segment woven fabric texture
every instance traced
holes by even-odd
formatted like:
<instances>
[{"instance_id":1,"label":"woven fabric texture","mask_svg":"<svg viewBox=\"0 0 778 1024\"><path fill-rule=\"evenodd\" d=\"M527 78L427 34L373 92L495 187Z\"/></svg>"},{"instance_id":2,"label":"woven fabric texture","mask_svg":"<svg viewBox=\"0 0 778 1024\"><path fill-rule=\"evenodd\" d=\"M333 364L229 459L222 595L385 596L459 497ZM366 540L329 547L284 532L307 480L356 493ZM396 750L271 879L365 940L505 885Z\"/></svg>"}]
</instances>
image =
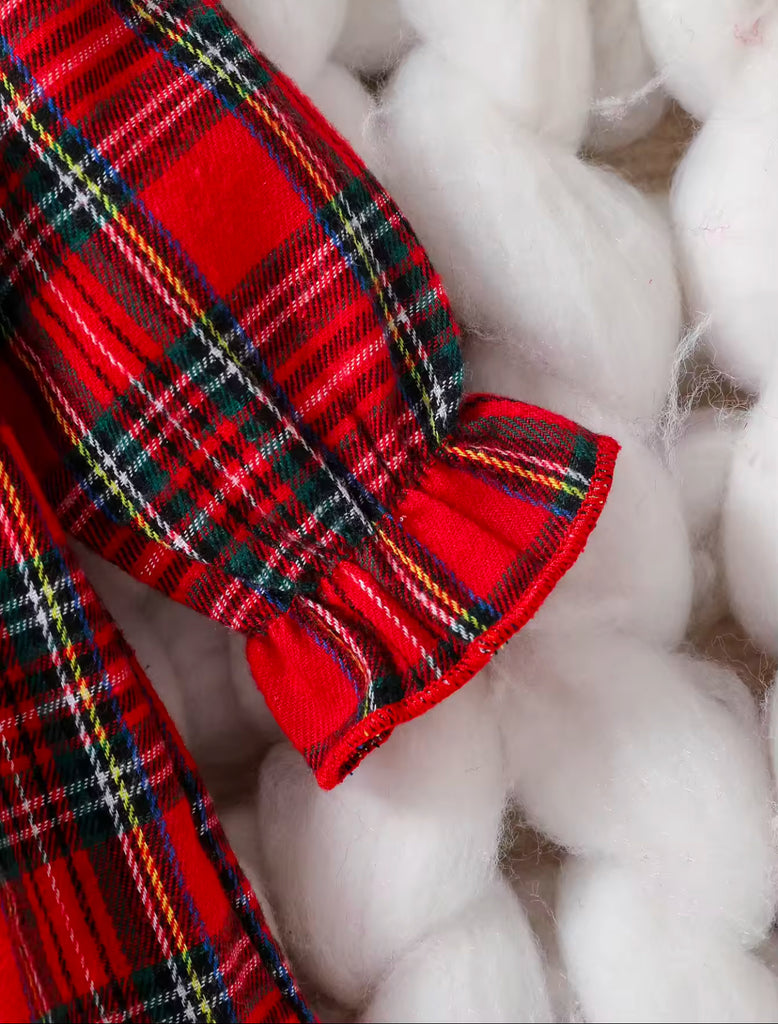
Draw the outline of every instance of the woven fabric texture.
<instances>
[{"instance_id":1,"label":"woven fabric texture","mask_svg":"<svg viewBox=\"0 0 778 1024\"><path fill-rule=\"evenodd\" d=\"M312 1021L269 932L255 897L225 839L213 809L169 719L117 629L84 576L63 547L64 537L7 428L0 428L0 961L3 965L0 1016L6 1021Z\"/></svg>"},{"instance_id":2,"label":"woven fabric texture","mask_svg":"<svg viewBox=\"0 0 778 1024\"><path fill-rule=\"evenodd\" d=\"M65 528L140 579L250 637L251 664L269 705L324 787L334 785L399 722L423 711L465 680L536 608L582 547L607 495L616 445L540 410L496 399L474 398L461 408L462 370L457 334L439 279L402 214L354 154L296 89L250 46L216 2L201 0L15 0L0 7L0 328L14 381L14 413L31 459ZM45 410L45 426L36 433L28 425L37 409Z\"/></svg>"}]
</instances>

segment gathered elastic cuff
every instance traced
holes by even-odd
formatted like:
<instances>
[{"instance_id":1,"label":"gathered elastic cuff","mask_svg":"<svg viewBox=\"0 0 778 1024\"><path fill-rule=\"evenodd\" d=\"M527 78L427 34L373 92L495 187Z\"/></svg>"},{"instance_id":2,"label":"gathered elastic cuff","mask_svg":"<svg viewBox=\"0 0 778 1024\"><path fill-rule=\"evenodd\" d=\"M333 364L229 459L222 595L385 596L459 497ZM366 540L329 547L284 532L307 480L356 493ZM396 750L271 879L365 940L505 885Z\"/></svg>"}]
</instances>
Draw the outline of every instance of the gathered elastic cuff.
<instances>
[{"instance_id":1,"label":"gathered elastic cuff","mask_svg":"<svg viewBox=\"0 0 778 1024\"><path fill-rule=\"evenodd\" d=\"M308 760L322 788L333 788L399 724L418 716L464 684L530 618L582 550L608 495L618 446L614 440L594 434L564 418L519 402L479 394L465 400L456 432L442 443L424 472L406 489L397 505L383 515L364 544L336 566L311 592L300 594L290 610L248 641L249 661L257 683L282 728Z\"/></svg>"}]
</instances>

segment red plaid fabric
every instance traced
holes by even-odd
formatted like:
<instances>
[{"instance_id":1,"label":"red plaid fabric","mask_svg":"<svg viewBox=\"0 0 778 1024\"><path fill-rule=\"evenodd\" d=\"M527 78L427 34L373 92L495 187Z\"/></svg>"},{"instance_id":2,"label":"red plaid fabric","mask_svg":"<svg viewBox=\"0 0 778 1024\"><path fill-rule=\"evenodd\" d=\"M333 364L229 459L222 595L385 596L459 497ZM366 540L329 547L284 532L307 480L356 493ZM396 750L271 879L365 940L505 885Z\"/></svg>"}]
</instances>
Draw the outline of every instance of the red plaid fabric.
<instances>
[{"instance_id":1,"label":"red plaid fabric","mask_svg":"<svg viewBox=\"0 0 778 1024\"><path fill-rule=\"evenodd\" d=\"M0 428L0 957L3 967L0 1018L5 1021L307 1021L312 1019L269 933L255 897L226 842L211 805L167 715L116 628L83 575L63 549L63 535L7 429Z\"/></svg>"},{"instance_id":2,"label":"red plaid fabric","mask_svg":"<svg viewBox=\"0 0 778 1024\"><path fill-rule=\"evenodd\" d=\"M402 720L418 714L463 682L528 618L581 549L606 497L616 445L542 411L497 399L475 398L461 408L461 363L456 330L439 280L401 213L348 147L296 89L248 44L215 0L10 0L0 6L0 322L16 381L15 404L30 454L65 527L137 577L250 637L250 660L269 704L324 786L332 786ZM36 443L29 427L30 409L44 409L47 423Z\"/></svg>"}]
</instances>

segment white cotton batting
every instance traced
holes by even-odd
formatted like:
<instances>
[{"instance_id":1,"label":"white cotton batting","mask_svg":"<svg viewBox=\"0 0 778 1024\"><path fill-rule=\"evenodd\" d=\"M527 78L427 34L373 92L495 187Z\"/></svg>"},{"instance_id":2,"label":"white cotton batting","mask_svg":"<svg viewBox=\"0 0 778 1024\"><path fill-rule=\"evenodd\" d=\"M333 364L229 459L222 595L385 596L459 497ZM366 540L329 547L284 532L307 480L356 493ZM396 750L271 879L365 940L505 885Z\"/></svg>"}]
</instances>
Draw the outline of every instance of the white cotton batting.
<instances>
[{"instance_id":1,"label":"white cotton batting","mask_svg":"<svg viewBox=\"0 0 778 1024\"><path fill-rule=\"evenodd\" d=\"M763 48L765 39L771 30L777 6L776 0L637 0L646 38L668 90L696 119L705 120L712 115L716 102L727 93L739 70Z\"/></svg>"},{"instance_id":2,"label":"white cotton batting","mask_svg":"<svg viewBox=\"0 0 778 1024\"><path fill-rule=\"evenodd\" d=\"M398 0L349 0L342 31L334 50L333 57L353 70L368 75L375 75L385 72L400 58L411 43L413 34L401 10Z\"/></svg>"},{"instance_id":3,"label":"white cotton batting","mask_svg":"<svg viewBox=\"0 0 778 1024\"><path fill-rule=\"evenodd\" d=\"M774 679L766 703L766 723L768 731L773 777L778 788L778 674ZM778 941L775 948L778 955Z\"/></svg>"},{"instance_id":4,"label":"white cotton batting","mask_svg":"<svg viewBox=\"0 0 778 1024\"><path fill-rule=\"evenodd\" d=\"M330 793L321 790L301 756L285 745L273 748L260 768L259 811L262 874L278 919L280 934L298 975L346 1006L363 1006L391 960L478 896L493 879L504 798L504 766L498 731L483 679L474 681L420 718L400 727L388 743L369 755L356 772Z\"/></svg>"},{"instance_id":5,"label":"white cotton batting","mask_svg":"<svg viewBox=\"0 0 778 1024\"><path fill-rule=\"evenodd\" d=\"M680 329L680 303L668 226L646 198L611 172L585 165L574 156L512 123L463 73L426 46L411 53L386 91L383 176L426 246L462 322L479 333L496 334L517 347L530 367L557 375L629 420L656 416L669 386L673 354Z\"/></svg>"},{"instance_id":6,"label":"white cotton batting","mask_svg":"<svg viewBox=\"0 0 778 1024\"><path fill-rule=\"evenodd\" d=\"M575 999L560 961L555 914L560 865L559 860L545 851L538 851L538 843L544 840L528 830L521 837L512 826L516 818L516 808L512 807L508 813L503 844L507 854L502 861L503 871L523 906L541 949L545 967L547 989L552 1009L552 1019L559 1021L574 1021Z\"/></svg>"},{"instance_id":7,"label":"white cotton batting","mask_svg":"<svg viewBox=\"0 0 778 1024\"><path fill-rule=\"evenodd\" d=\"M671 200L672 215L678 239L684 285L689 306L696 314L711 317L706 339L715 365L753 391L760 389L777 348L773 325L778 317L778 283L772 270L778 263L778 196L774 187L778 171L778 37L768 51L756 54L716 105L711 116L692 143L674 178Z\"/></svg>"},{"instance_id":8,"label":"white cotton batting","mask_svg":"<svg viewBox=\"0 0 778 1024\"><path fill-rule=\"evenodd\" d=\"M622 445L616 464L611 492L596 527L576 563L560 581L534 618L531 627L559 637L569 631L606 628L624 631L665 646L673 646L683 638L691 609L693 577L689 541L677 484L658 454L640 439L631 436L624 424L596 412L590 404L578 404L564 397L558 403L547 389L542 402L597 431L613 435Z\"/></svg>"},{"instance_id":9,"label":"white cotton batting","mask_svg":"<svg viewBox=\"0 0 778 1024\"><path fill-rule=\"evenodd\" d=\"M500 720L513 790L530 821L573 851L610 857L642 872L658 898L671 901L680 914L704 917L712 930L722 929L753 943L764 937L775 908L775 858L771 830L771 786L764 743L756 728L690 677L689 658L658 651L634 639L613 634L559 635L541 638L524 633L493 662L492 677L499 688Z\"/></svg>"},{"instance_id":10,"label":"white cotton batting","mask_svg":"<svg viewBox=\"0 0 778 1024\"><path fill-rule=\"evenodd\" d=\"M778 503L778 371L751 413L742 436L735 449L723 514L722 531L727 589L733 611L756 643L771 655L778 655L778 533L775 510Z\"/></svg>"},{"instance_id":11,"label":"white cotton batting","mask_svg":"<svg viewBox=\"0 0 778 1024\"><path fill-rule=\"evenodd\" d=\"M427 1024L431 1022L472 1022L478 1024L485 1022L549 1022L554 1019L549 1001L540 951L524 911L505 881L497 880L478 899L406 952L381 983L361 1018L371 1024Z\"/></svg>"},{"instance_id":12,"label":"white cotton batting","mask_svg":"<svg viewBox=\"0 0 778 1024\"><path fill-rule=\"evenodd\" d=\"M345 17L347 0L224 0L224 5L260 50L303 88L319 72L341 33Z\"/></svg>"},{"instance_id":13,"label":"white cotton batting","mask_svg":"<svg viewBox=\"0 0 778 1024\"><path fill-rule=\"evenodd\" d=\"M681 501L690 536L695 542L704 538L718 527L736 443L742 431L743 416L725 416L711 408L701 408L691 413L671 453L674 476L679 480Z\"/></svg>"},{"instance_id":14,"label":"white cotton batting","mask_svg":"<svg viewBox=\"0 0 778 1024\"><path fill-rule=\"evenodd\" d=\"M466 337L467 385L472 390L492 391L555 411L593 430L615 437L621 445L609 498L583 552L536 613L530 628L553 633L604 627L622 630L669 647L679 643L686 630L692 604L694 569L679 485L656 450L632 432L631 426L601 411L591 400L550 377L528 370L515 346L507 342L491 342Z\"/></svg>"},{"instance_id":15,"label":"white cotton batting","mask_svg":"<svg viewBox=\"0 0 778 1024\"><path fill-rule=\"evenodd\" d=\"M778 980L764 964L730 937L711 929L706 921L688 915L669 899L665 900L635 871L604 861L572 860L563 870L558 907L560 941L567 970L580 999L584 1018L592 1024L603 1022L739 1022L775 1022L778 1018Z\"/></svg>"},{"instance_id":16,"label":"white cotton batting","mask_svg":"<svg viewBox=\"0 0 778 1024\"><path fill-rule=\"evenodd\" d=\"M774 975L778 976L778 932L774 929L770 936L755 951L761 960L767 965Z\"/></svg>"},{"instance_id":17,"label":"white cotton batting","mask_svg":"<svg viewBox=\"0 0 778 1024\"><path fill-rule=\"evenodd\" d=\"M137 581L81 544L74 543L74 549L93 586L118 624L211 787L224 788L225 779L236 775L235 784L240 786L238 767L255 765L264 749L284 736L252 679L245 656L246 639Z\"/></svg>"},{"instance_id":18,"label":"white cotton batting","mask_svg":"<svg viewBox=\"0 0 778 1024\"><path fill-rule=\"evenodd\" d=\"M319 72L306 85L305 91L313 102L336 129L350 144L367 165L374 168L376 163L374 152L375 144L371 134L375 109L375 101L365 87L353 73L335 62L327 61Z\"/></svg>"},{"instance_id":19,"label":"white cotton batting","mask_svg":"<svg viewBox=\"0 0 778 1024\"><path fill-rule=\"evenodd\" d=\"M174 722L184 741L188 743L190 735L185 694L185 680L179 675L168 654L166 644L154 627L154 609L160 606L166 599L75 540L72 545L79 563L132 649L140 666L150 681Z\"/></svg>"},{"instance_id":20,"label":"white cotton batting","mask_svg":"<svg viewBox=\"0 0 778 1024\"><path fill-rule=\"evenodd\" d=\"M592 87L592 66L590 16L586 0L567 0L563 3L550 3L546 0L491 0L486 4L474 4L469 0L401 0L406 16L422 38L453 65L465 88L471 80L483 88L489 99L504 108L526 129L559 142L571 152L577 150L585 130Z\"/></svg>"},{"instance_id":21,"label":"white cotton batting","mask_svg":"<svg viewBox=\"0 0 778 1024\"><path fill-rule=\"evenodd\" d=\"M726 551L728 589L740 617L758 642L778 655L778 542L771 512L778 498L778 383L764 395L745 433L704 413L692 417L672 453L671 473L651 444L669 385L681 318L674 249L663 205L574 156L578 148L611 149L648 130L665 104L659 81L699 117L710 117L677 176L672 206L692 320L711 314L707 336L720 366L754 389L770 381L771 324L776 321L778 72L775 0L638 0L652 58L629 0L413 0L382 0L225 0L257 44L295 79L387 184L426 244L468 332L468 385L551 407L623 442L610 499L583 555L524 632L474 681L421 719L404 726L333 793L321 792L303 759L286 744L272 748L257 776L259 756L281 734L247 668L244 639L171 604L109 567L106 597L211 785L225 830L307 995L323 990L368 1020L778 1020L776 979L745 947L765 937L775 906L775 859L771 829L775 790L756 702L734 671L660 650L682 639L695 586L695 625L721 612L719 553ZM583 857L563 871L559 908L560 970L549 904L558 870L552 862L528 867L514 853L520 907L497 868L508 783L533 822ZM390 81L381 115L354 72L381 76L419 37L423 40ZM768 710L773 764L778 766L778 697ZM548 954L546 964L526 920L530 918Z\"/></svg>"},{"instance_id":22,"label":"white cotton batting","mask_svg":"<svg viewBox=\"0 0 778 1024\"><path fill-rule=\"evenodd\" d=\"M688 658L686 664L688 678L703 695L719 703L726 708L755 736L762 736L763 730L759 707L752 692L732 668L712 660Z\"/></svg>"},{"instance_id":23,"label":"white cotton batting","mask_svg":"<svg viewBox=\"0 0 778 1024\"><path fill-rule=\"evenodd\" d=\"M258 754L268 748L271 744L279 742L284 739L284 734L271 712L264 697L255 682L246 657L246 637L241 634L230 632L227 639L231 687L244 727L248 728L254 740Z\"/></svg>"},{"instance_id":24,"label":"white cotton batting","mask_svg":"<svg viewBox=\"0 0 778 1024\"><path fill-rule=\"evenodd\" d=\"M198 614L188 607L154 595L153 613L149 615L150 627L161 640L178 676L181 680L185 700L186 742L210 788L223 789L240 783L236 771L245 764L255 764L267 741L265 730L257 719L249 719L244 713L232 685L228 646L229 631L223 626Z\"/></svg>"},{"instance_id":25,"label":"white cotton batting","mask_svg":"<svg viewBox=\"0 0 778 1024\"><path fill-rule=\"evenodd\" d=\"M591 5L593 42L594 92L585 142L588 147L601 152L627 145L648 133L660 119L666 107L667 97L644 39L636 0L596 0Z\"/></svg>"},{"instance_id":26,"label":"white cotton batting","mask_svg":"<svg viewBox=\"0 0 778 1024\"><path fill-rule=\"evenodd\" d=\"M256 780L253 789L242 795L237 799L217 807L219 818L227 839L241 867L259 902L270 932L277 942L279 934L276 917L266 892L259 862L259 842L258 838L260 825L256 811Z\"/></svg>"},{"instance_id":27,"label":"white cotton batting","mask_svg":"<svg viewBox=\"0 0 778 1024\"><path fill-rule=\"evenodd\" d=\"M736 442L742 430L742 417L731 416L724 418L711 409L701 409L692 413L671 453L674 477L678 480L682 507L691 540L694 582L692 621L696 629L712 625L726 614L727 606L721 540L721 516Z\"/></svg>"}]
</instances>

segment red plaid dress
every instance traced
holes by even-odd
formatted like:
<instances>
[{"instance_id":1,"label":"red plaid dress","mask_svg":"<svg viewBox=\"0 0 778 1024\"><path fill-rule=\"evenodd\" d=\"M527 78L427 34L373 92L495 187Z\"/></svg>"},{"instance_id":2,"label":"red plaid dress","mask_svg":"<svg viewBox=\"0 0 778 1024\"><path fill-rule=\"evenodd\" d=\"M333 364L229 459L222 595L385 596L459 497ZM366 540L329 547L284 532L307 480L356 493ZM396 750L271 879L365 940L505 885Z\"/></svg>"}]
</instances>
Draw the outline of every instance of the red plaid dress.
<instances>
[{"instance_id":1,"label":"red plaid dress","mask_svg":"<svg viewBox=\"0 0 778 1024\"><path fill-rule=\"evenodd\" d=\"M419 714L464 683L531 616L583 547L608 492L617 445L540 409L487 395L462 399L461 360L455 326L439 279L394 202L307 100L252 47L214 0L1 0L0 13L0 312L2 413L13 425L33 471L25 470L11 441L0 453L8 486L0 495L0 669L4 674L2 798L4 954L19 981L9 1000L24 1019L308 1019L174 731L88 585L64 555L59 525L141 580L248 636L251 667L273 713L325 787L332 787L399 723Z\"/></svg>"}]
</instances>

